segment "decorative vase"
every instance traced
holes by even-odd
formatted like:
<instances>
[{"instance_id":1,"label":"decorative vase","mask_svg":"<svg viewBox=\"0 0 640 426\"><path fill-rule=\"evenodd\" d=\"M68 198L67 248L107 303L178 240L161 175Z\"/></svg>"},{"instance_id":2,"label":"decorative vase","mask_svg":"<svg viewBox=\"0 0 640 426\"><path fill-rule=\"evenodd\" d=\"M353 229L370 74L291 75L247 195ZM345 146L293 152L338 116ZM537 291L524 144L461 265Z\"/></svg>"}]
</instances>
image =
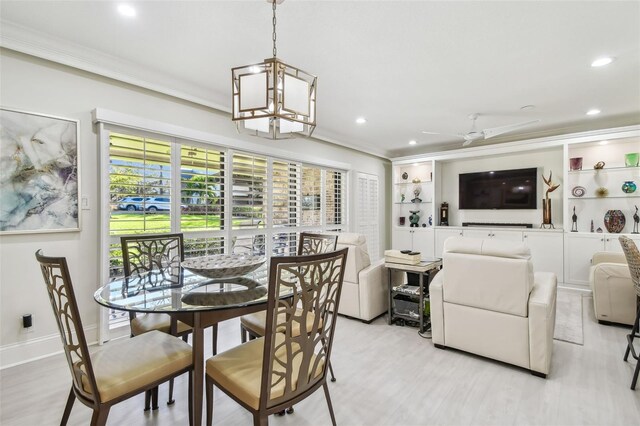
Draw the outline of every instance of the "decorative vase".
<instances>
[{"instance_id":1,"label":"decorative vase","mask_svg":"<svg viewBox=\"0 0 640 426\"><path fill-rule=\"evenodd\" d=\"M581 157L575 157L569 159L570 165L570 170L574 171L575 170L582 170L582 162L583 158Z\"/></svg>"},{"instance_id":2,"label":"decorative vase","mask_svg":"<svg viewBox=\"0 0 640 426\"><path fill-rule=\"evenodd\" d=\"M623 229L627 220L621 210L608 210L604 217L604 225L608 232L613 233L620 233Z\"/></svg>"},{"instance_id":3,"label":"decorative vase","mask_svg":"<svg viewBox=\"0 0 640 426\"><path fill-rule=\"evenodd\" d=\"M625 154L625 165L628 167L636 167L639 165L640 159L640 153L636 152L634 153L629 153Z\"/></svg>"},{"instance_id":4,"label":"decorative vase","mask_svg":"<svg viewBox=\"0 0 640 426\"><path fill-rule=\"evenodd\" d=\"M411 215L409 217L410 223L410 227L419 227L418 223L419 221L420 216L418 215L419 211L420 210L414 210L410 211Z\"/></svg>"},{"instance_id":5,"label":"decorative vase","mask_svg":"<svg viewBox=\"0 0 640 426\"><path fill-rule=\"evenodd\" d=\"M408 173L406 172L404 172L401 176L403 180L407 180L408 178Z\"/></svg>"},{"instance_id":6,"label":"decorative vase","mask_svg":"<svg viewBox=\"0 0 640 426\"><path fill-rule=\"evenodd\" d=\"M405 224L405 219L406 221L405 217L399 217L399 224L400 226L404 226Z\"/></svg>"},{"instance_id":7,"label":"decorative vase","mask_svg":"<svg viewBox=\"0 0 640 426\"><path fill-rule=\"evenodd\" d=\"M541 226L541 228L554 228L552 221L551 200L545 198L542 200L543 204L543 222Z\"/></svg>"},{"instance_id":8,"label":"decorative vase","mask_svg":"<svg viewBox=\"0 0 640 426\"><path fill-rule=\"evenodd\" d=\"M624 193L630 194L635 192L637 188L637 187L634 181L625 181L622 186L621 188Z\"/></svg>"}]
</instances>

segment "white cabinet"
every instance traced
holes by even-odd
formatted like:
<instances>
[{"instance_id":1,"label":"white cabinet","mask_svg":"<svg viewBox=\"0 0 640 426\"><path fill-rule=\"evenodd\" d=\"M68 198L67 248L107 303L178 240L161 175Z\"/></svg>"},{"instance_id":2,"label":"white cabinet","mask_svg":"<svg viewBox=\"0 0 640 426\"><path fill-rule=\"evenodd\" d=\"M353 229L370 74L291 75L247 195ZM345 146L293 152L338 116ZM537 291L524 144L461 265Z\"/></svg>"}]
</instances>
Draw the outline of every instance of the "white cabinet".
<instances>
[{"instance_id":1,"label":"white cabinet","mask_svg":"<svg viewBox=\"0 0 640 426\"><path fill-rule=\"evenodd\" d=\"M564 249L563 234L560 232L537 232L525 231L523 234L523 241L529 248L531 252L533 266L535 272L551 272L555 273L559 282L563 282L564 278L564 261L563 263Z\"/></svg>"},{"instance_id":2,"label":"white cabinet","mask_svg":"<svg viewBox=\"0 0 640 426\"><path fill-rule=\"evenodd\" d=\"M483 238L481 239L493 238L502 240L515 241L521 242L523 238L523 234L522 231L510 230L486 229L465 229L463 233L465 237L476 238Z\"/></svg>"},{"instance_id":3,"label":"white cabinet","mask_svg":"<svg viewBox=\"0 0 640 426\"><path fill-rule=\"evenodd\" d=\"M399 250L410 250L420 252L422 258L434 258L434 235L433 228L419 228L397 229L397 228L393 230L392 241L392 248Z\"/></svg>"},{"instance_id":4,"label":"white cabinet","mask_svg":"<svg viewBox=\"0 0 640 426\"><path fill-rule=\"evenodd\" d=\"M443 247L445 240L451 237L459 236L463 236L463 231L460 229L450 229L436 228L435 231L435 257L442 258Z\"/></svg>"},{"instance_id":5,"label":"white cabinet","mask_svg":"<svg viewBox=\"0 0 640 426\"><path fill-rule=\"evenodd\" d=\"M621 252L622 249L618 240L619 234L589 233L567 233L565 241L566 248L565 263L565 282L575 284L589 285L589 271L593 254L597 252L604 251ZM640 244L640 235L627 235L638 245Z\"/></svg>"}]
</instances>

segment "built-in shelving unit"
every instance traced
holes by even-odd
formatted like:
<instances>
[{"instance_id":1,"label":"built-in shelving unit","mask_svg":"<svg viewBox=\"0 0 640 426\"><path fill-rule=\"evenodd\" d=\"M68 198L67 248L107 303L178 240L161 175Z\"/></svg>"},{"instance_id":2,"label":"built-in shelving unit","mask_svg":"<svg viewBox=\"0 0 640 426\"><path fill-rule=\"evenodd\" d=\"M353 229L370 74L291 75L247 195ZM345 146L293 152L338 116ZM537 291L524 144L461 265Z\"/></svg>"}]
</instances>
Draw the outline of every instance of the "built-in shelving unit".
<instances>
[{"instance_id":1,"label":"built-in shelving unit","mask_svg":"<svg viewBox=\"0 0 640 426\"><path fill-rule=\"evenodd\" d=\"M635 206L640 207L640 167L625 166L625 154L640 151L640 125L623 128L597 131L503 144L473 150L463 149L393 160L392 248L420 251L424 257L441 256L444 241L451 236L464 236L522 241L530 247L534 261L534 270L554 271L560 283L587 287L592 254L597 251L621 251L618 237L622 234L629 236L640 245L640 234L632 234ZM487 166L502 170L524 167L535 167L546 176L553 170L553 181L560 184L560 188L551 194L555 229L539 230L542 219L541 203L545 187L540 179L538 183L539 209L526 212L513 212L513 219L508 211L492 211L472 212L457 209L457 180L459 173L492 170ZM620 234L607 232L603 219L608 210L621 210L627 222ZM508 222L531 223L533 228L525 229L462 227L462 222L504 223ZM440 206L443 201L449 202L451 219L448 227L437 226ZM420 228L409 228L409 210L420 210ZM582 157L583 170L570 170L569 158ZM627 181L633 181L639 189L632 193L625 193L621 186ZM410 203L415 185L419 185L422 199L421 203ZM571 192L576 186L584 187L584 195L578 198ZM577 232L572 232L574 206L577 214ZM607 188L607 196L601 196L596 192L600 188ZM593 169L598 162L604 162L603 169ZM591 220L595 230L601 228L603 233L591 232ZM410 182L415 176L422 181L418 184ZM405 217L404 226L399 225L401 217ZM405 171L408 175L405 182L401 176ZM399 198L403 192L406 198L403 203ZM430 215L432 224L427 224Z\"/></svg>"}]
</instances>

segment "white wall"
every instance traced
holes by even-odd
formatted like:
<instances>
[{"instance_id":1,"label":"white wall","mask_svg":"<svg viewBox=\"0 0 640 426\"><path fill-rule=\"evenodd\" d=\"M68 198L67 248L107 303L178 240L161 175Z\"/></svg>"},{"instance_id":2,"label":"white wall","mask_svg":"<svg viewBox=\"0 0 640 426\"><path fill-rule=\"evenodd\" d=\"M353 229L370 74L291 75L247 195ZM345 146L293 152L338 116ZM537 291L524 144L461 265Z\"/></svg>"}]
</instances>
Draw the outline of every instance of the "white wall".
<instances>
[{"instance_id":1,"label":"white wall","mask_svg":"<svg viewBox=\"0 0 640 426\"><path fill-rule=\"evenodd\" d=\"M441 177L436 181L440 188L440 202L448 202L450 213L450 226L461 226L463 222L504 223L530 223L537 227L542 221L542 200L546 187L541 178L542 172L548 178L549 171L553 171L553 182L562 184L559 188L549 195L552 202L552 221L556 228L562 228L563 222L562 207L564 186L563 181L563 152L561 146L548 149L529 152L486 156L441 162ZM485 171L529 168L538 167L538 209L534 210L459 210L459 174ZM436 214L440 213L438 204Z\"/></svg>"},{"instance_id":2,"label":"white wall","mask_svg":"<svg viewBox=\"0 0 640 426\"><path fill-rule=\"evenodd\" d=\"M35 250L42 248L46 254L67 257L79 304L81 316L90 341L95 341L98 317L98 306L93 299L93 293L98 286L99 227L96 195L98 191L98 138L91 122L91 111L98 107L201 131L262 144L266 152L273 146L290 151L292 158L299 154L351 164L351 170L377 175L380 183L380 248L385 249L388 239L386 197L385 189L390 178L390 163L386 160L334 145L313 140L271 141L238 135L228 115L204 107L81 71L11 51L2 49L0 53L0 106L80 120L81 170L81 195L89 197L90 210L82 211L82 231L73 233L10 235L0 236L0 368L61 350L56 327L40 271L34 257ZM30 332L23 332L20 318L26 313L33 314L34 326ZM354 225L354 187L352 178L350 197L350 225Z\"/></svg>"}]
</instances>

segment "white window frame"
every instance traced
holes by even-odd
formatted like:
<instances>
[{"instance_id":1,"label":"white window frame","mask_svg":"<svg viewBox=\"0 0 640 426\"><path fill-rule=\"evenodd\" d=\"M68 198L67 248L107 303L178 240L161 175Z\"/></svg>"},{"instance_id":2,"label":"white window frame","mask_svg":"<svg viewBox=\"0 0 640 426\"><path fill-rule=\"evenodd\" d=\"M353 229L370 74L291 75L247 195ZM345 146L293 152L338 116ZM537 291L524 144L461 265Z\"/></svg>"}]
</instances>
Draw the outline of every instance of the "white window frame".
<instances>
[{"instance_id":1,"label":"white window frame","mask_svg":"<svg viewBox=\"0 0 640 426\"><path fill-rule=\"evenodd\" d=\"M225 151L224 230L219 230L188 232L189 237L224 237L224 253L231 253L231 241L235 236L258 235L263 234L265 238L265 252L268 256L273 250L273 234L309 231L323 232L328 228L344 232L349 230L350 175L351 164L319 159L303 154L291 155L290 152L278 149L267 149L262 145L201 132L97 108L93 113L93 120L97 127L99 139L99 218L100 264L99 283L103 284L109 281L109 246L113 238L120 238L110 236L109 171L110 158L109 145L110 134L114 132L149 138L158 138L171 141L172 195L172 208L171 227L176 230L180 228L180 188L175 189L174 184L180 181L180 147L184 144ZM321 222L319 226L299 226L273 228L273 200L271 179L273 160L297 163L300 167L309 166L321 168ZM232 229L232 162L234 152L250 155L259 155L267 158L267 219L265 228L239 230ZM343 172L344 180L342 184L345 195L345 204L342 208L343 223L338 225L331 224L327 225L324 206L325 202L325 179L326 169ZM98 342L103 343L113 337L109 328L108 309L100 309ZM297 215L301 217L301 203L300 201Z\"/></svg>"}]
</instances>

